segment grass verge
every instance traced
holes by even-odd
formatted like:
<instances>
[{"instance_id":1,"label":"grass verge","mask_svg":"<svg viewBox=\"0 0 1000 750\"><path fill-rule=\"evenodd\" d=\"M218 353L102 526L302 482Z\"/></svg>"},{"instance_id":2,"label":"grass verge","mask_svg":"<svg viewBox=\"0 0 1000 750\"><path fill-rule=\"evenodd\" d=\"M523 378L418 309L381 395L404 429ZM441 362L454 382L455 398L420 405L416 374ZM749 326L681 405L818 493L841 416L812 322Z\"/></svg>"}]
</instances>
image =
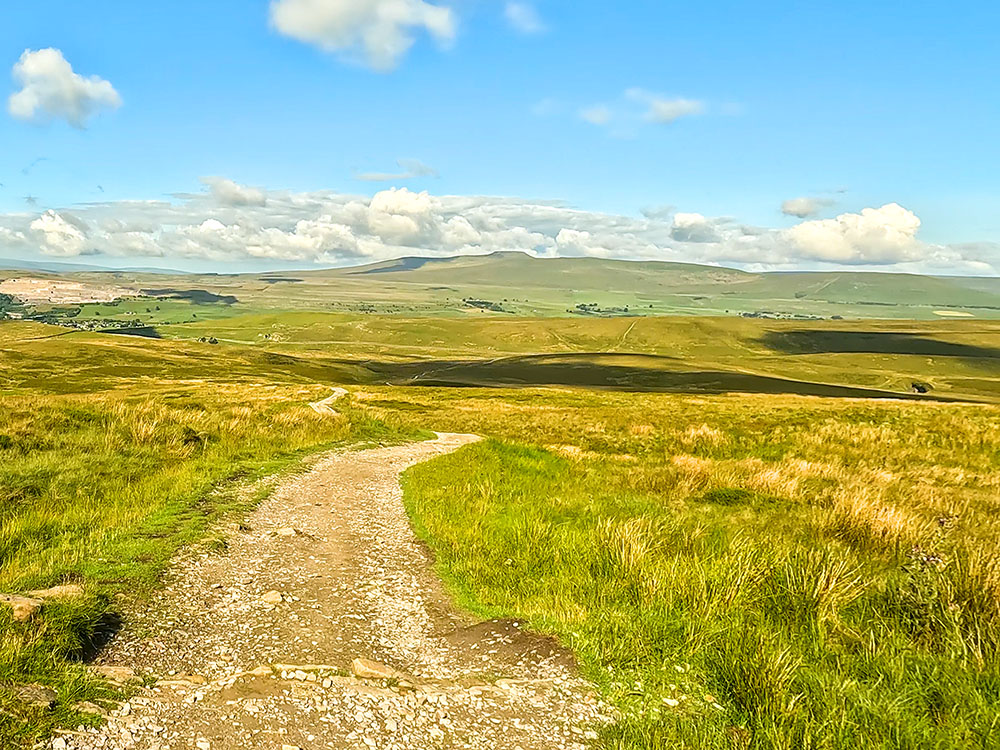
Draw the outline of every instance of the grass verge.
<instances>
[{"instance_id":1,"label":"grass verge","mask_svg":"<svg viewBox=\"0 0 1000 750\"><path fill-rule=\"evenodd\" d=\"M83 585L83 598L49 603L27 623L14 622L10 607L0 607L0 747L26 747L60 727L71 727L96 721L72 708L79 701L100 701L109 698L106 688L87 674L80 662L114 626L120 597L141 597L154 585L178 547L198 541L222 514L247 508L262 497L239 491L256 478L282 470L313 451L364 442L396 441L417 435L414 430L396 429L348 407L338 416L316 414L306 403L326 394L324 389L289 386L206 383L105 392L99 395L41 395L0 397L0 592L17 593L68 583ZM33 708L17 698L17 686L37 683L53 688L59 696L54 709Z\"/></svg>"},{"instance_id":2,"label":"grass verge","mask_svg":"<svg viewBox=\"0 0 1000 750\"><path fill-rule=\"evenodd\" d=\"M618 722L600 732L599 748L996 748L1000 713L1000 611L995 540L1000 464L996 408L730 397L702 398L572 393L464 392L461 399L394 390L390 398L409 407L379 407L380 392L368 393L369 406L403 421L428 419L435 429L476 431L496 438L413 468L404 475L406 507L462 603L484 617L517 617L564 640L621 715Z\"/></svg>"}]
</instances>

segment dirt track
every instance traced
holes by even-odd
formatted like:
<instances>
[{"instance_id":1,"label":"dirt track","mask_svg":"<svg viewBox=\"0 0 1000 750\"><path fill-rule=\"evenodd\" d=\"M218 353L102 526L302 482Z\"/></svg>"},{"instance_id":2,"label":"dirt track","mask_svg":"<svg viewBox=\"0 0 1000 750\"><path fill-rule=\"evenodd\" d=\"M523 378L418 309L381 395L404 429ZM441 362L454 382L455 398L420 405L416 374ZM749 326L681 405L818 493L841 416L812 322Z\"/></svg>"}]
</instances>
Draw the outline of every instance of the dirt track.
<instances>
[{"instance_id":1,"label":"dirt track","mask_svg":"<svg viewBox=\"0 0 1000 750\"><path fill-rule=\"evenodd\" d=\"M413 534L401 503L399 473L413 464L462 447L477 438L464 435L439 435L437 440L403 446L333 454L320 459L307 472L280 486L252 515L230 531L226 552L190 554L177 560L162 591L146 612L132 617L101 660L124 680L132 672L158 679L115 712L101 731L60 735L55 747L232 750L247 748L503 748L528 750L583 747L603 710L585 682L574 676L570 656L549 640L523 633L518 622L475 623L455 611L433 571L427 554ZM359 657L387 667L389 679L362 679L352 673L352 662Z\"/></svg>"}]
</instances>

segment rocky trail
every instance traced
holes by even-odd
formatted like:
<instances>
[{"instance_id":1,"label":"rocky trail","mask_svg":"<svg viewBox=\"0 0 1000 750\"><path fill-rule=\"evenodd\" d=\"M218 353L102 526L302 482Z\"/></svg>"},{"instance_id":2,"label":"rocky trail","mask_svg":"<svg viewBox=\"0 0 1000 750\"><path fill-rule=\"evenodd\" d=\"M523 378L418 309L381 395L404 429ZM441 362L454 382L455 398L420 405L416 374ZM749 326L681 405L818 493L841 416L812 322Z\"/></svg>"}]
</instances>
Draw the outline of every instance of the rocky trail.
<instances>
[{"instance_id":1,"label":"rocky trail","mask_svg":"<svg viewBox=\"0 0 1000 750\"><path fill-rule=\"evenodd\" d=\"M251 515L227 529L228 547L224 552L190 551L176 560L162 590L144 611L131 614L94 669L121 683L142 681L129 701L110 711L104 727L59 733L52 748L127 750L360 749L495 748L530 750L584 747L606 714L589 685L574 674L572 657L552 641L523 632L518 622L475 623L456 611L432 569L430 557L413 533L402 505L399 476L406 467L474 442L475 436L439 434L434 441L327 455L279 487Z\"/></svg>"}]
</instances>

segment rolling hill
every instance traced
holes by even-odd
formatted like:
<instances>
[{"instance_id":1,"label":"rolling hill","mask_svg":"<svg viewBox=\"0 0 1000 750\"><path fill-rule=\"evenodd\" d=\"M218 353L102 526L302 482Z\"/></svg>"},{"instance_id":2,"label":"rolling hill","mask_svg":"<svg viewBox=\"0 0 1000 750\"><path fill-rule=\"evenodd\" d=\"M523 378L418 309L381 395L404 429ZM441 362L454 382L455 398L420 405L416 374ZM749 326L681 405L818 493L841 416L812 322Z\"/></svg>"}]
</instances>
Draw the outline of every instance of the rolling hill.
<instances>
[{"instance_id":1,"label":"rolling hill","mask_svg":"<svg viewBox=\"0 0 1000 750\"><path fill-rule=\"evenodd\" d=\"M521 253L504 253L446 258L407 257L358 267L248 274L169 274L128 271L71 271L59 276L79 281L128 287L145 296L190 300L191 315L226 316L261 310L312 310L390 314L471 315L498 314L523 316L748 315L758 317L936 319L942 317L1000 318L1000 280L865 272L787 272L753 273L721 267L680 263L579 258L537 258ZM170 316L146 322L181 322L185 309L170 304ZM228 310L209 310L214 297L229 299ZM116 310L82 310L81 315L115 315ZM143 316L148 305L143 304L129 314ZM33 272L0 272L0 277ZM204 300L201 314L194 310Z\"/></svg>"}]
</instances>

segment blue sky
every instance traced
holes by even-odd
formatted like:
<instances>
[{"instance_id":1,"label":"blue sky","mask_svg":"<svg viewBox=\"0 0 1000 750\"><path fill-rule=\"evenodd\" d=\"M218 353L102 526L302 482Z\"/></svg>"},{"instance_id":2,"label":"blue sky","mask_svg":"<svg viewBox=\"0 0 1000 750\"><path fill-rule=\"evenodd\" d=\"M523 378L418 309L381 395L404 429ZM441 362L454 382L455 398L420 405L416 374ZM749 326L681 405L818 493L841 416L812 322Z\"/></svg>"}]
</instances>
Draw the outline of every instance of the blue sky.
<instances>
[{"instance_id":1,"label":"blue sky","mask_svg":"<svg viewBox=\"0 0 1000 750\"><path fill-rule=\"evenodd\" d=\"M368 196L394 186L437 196L509 196L533 205L553 201L600 216L596 223L574 214L510 226L550 236L553 242L509 249L631 257L662 257L767 267L854 266L995 273L1000 251L1000 108L999 6L986 2L713 3L461 0L222 0L162 3L34 1L7 6L0 32L0 65L10 70L3 99L23 88L12 70L25 50L58 49L76 75L104 79L120 97L120 107L101 101L75 128L57 103L28 117L0 112L0 210L7 219L7 243L0 234L0 256L129 255L96 226L115 215L117 201L166 200L191 214L170 223L250 223L198 180L213 175L275 193L274 204L311 201L314 214L274 210L252 220L291 233L296 222L330 214L338 225L354 226L319 198L326 194ZM919 218L919 230L902 229L914 245L899 253L861 248L850 224L808 227L791 241L785 229L895 203ZM352 40L380 31L351 15L351 7L395 4L413 13L412 48L379 61ZM321 254L300 258L183 250L186 259L237 271L261 263L346 262L372 255L370 251L347 252L325 241ZM668 205L681 215L657 214L675 230L702 216L706 240L606 220ZM30 225L47 209L73 222L87 238L69 250L40 241L51 236ZM435 231L388 238L366 228L388 249L483 251L496 243L434 246ZM731 233L736 223L769 233L757 259L745 250L747 232ZM462 207L447 200L443 206L389 206L389 213L431 210L447 221ZM558 229L589 233L589 240L553 250ZM396 160L417 160L434 172L404 179ZM615 244L608 231L641 236L636 244ZM792 217L781 212L783 201L807 198ZM357 178L372 172L400 175L377 183ZM848 249L818 247L847 236ZM493 201L484 226L503 214ZM281 23L274 7L284 4L289 15ZM208 197L174 198L175 193L203 193Z\"/></svg>"}]
</instances>

